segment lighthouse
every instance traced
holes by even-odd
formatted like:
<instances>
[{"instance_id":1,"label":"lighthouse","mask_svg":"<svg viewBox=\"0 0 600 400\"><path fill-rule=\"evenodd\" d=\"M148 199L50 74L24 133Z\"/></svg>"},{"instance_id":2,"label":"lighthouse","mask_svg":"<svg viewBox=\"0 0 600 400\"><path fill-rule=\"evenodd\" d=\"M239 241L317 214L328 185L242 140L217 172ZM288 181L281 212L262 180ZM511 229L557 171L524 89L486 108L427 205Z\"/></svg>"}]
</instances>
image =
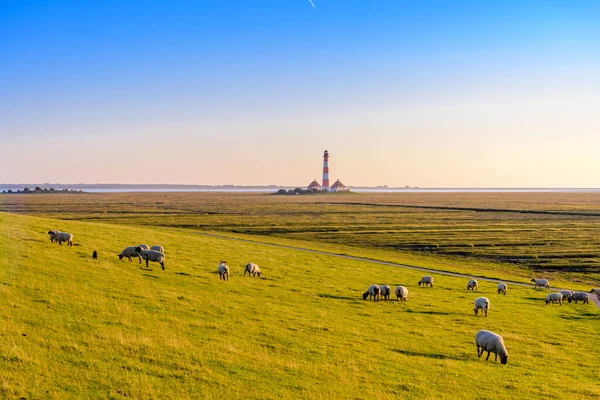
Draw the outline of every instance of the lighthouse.
<instances>
[{"instance_id":1,"label":"lighthouse","mask_svg":"<svg viewBox=\"0 0 600 400\"><path fill-rule=\"evenodd\" d=\"M327 150L324 151L323 160L323 172L322 187L322 191L328 191L330 190L329 177L329 169L328 162L329 154Z\"/></svg>"}]
</instances>

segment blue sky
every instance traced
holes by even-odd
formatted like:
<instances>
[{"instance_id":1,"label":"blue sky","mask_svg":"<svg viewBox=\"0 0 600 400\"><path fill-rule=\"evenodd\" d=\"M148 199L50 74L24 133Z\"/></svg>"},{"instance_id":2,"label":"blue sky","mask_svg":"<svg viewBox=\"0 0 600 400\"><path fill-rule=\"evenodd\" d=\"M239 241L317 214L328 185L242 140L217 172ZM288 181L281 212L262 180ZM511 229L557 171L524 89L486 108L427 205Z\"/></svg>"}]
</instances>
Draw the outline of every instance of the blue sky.
<instances>
[{"instance_id":1,"label":"blue sky","mask_svg":"<svg viewBox=\"0 0 600 400\"><path fill-rule=\"evenodd\" d=\"M435 186L598 186L598 169L588 150L599 145L600 120L595 112L600 86L600 1L355 1L313 0L315 9L308 0L266 1L123 1L105 2L0 0L0 139L7 154L0 163L0 182L80 181L176 183L301 184L319 175L321 150L331 149L333 177L343 177L348 184L375 184ZM70 172L50 171L40 167L56 157L69 157ZM93 147L95 152L83 155L80 149ZM139 177L140 164L150 173ZM272 163L285 166L273 172ZM131 150L122 149L121 143L129 143ZM465 154L473 160L465 164Z\"/></svg>"}]
</instances>

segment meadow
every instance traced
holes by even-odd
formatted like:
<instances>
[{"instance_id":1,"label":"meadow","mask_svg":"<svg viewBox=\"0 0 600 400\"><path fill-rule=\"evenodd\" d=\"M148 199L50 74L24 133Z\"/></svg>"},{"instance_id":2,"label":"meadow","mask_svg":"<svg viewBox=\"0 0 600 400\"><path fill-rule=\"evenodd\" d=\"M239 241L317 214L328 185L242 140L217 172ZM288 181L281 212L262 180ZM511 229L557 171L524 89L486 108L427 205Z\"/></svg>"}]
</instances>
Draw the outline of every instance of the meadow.
<instances>
[{"instance_id":1,"label":"meadow","mask_svg":"<svg viewBox=\"0 0 600 400\"><path fill-rule=\"evenodd\" d=\"M0 280L2 330L0 396L7 398L375 398L421 398L474 399L599 398L597 330L600 312L593 304L544 305L546 291L512 285L506 297L495 293L495 283L480 281L479 293L466 292L466 278L434 274L435 288L417 287L420 271L340 258L333 254L352 254L374 259L399 261L445 271L475 272L527 282L531 269L518 263L492 262L476 255L443 254L421 250L392 250L373 241L355 242L350 234L319 237L316 228L347 225L363 231L374 226L397 226L408 218L415 226L425 215L407 215L378 206L320 204L324 202L377 203L378 196L304 196L292 199L258 195L152 194L0 196L0 229ZM507 366L477 358L473 337L479 329L489 329L503 335L510 355ZM164 272L157 266L119 261L116 255L124 246L139 243L164 245L167 257ZM565 237L584 236L577 243L593 241L590 231L577 228L584 223L592 230L596 219L574 216L578 224L561 223L563 215L534 214L522 223L563 227ZM405 285L409 291L408 303L363 301L360 296L370 284ZM561 272L552 272L558 283L589 290L595 272ZM532 200L531 209L594 214L594 207L576 205L569 211L562 201L544 206ZM69 248L50 243L46 232L51 228L75 233L75 246ZM488 318L473 316L473 299L482 295L492 300ZM243 266L249 261L261 265L264 279L243 277ZM221 282L216 271L219 259L226 259L232 271L229 282ZM488 226L486 213L467 211L475 228ZM270 246L269 242L327 251L330 255ZM466 222L445 210L448 227L441 229L450 239L450 224L462 225ZM526 231L517 228L513 236L527 239ZM101 258L92 261L91 251L97 250ZM426 205L448 206L441 200ZM487 201L481 205L505 206Z\"/></svg>"}]
</instances>

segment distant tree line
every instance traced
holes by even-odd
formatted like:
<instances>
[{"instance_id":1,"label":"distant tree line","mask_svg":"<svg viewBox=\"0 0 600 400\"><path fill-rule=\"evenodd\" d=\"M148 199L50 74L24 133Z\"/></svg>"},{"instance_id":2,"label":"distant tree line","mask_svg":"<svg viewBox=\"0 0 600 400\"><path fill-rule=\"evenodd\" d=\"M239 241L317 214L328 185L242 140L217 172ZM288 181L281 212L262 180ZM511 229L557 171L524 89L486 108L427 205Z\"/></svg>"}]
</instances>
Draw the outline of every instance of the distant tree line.
<instances>
[{"instance_id":1,"label":"distant tree line","mask_svg":"<svg viewBox=\"0 0 600 400\"><path fill-rule=\"evenodd\" d=\"M70 190L66 188L61 190L56 190L53 188L46 188L42 189L41 187L37 186L32 190L26 186L23 190L14 190L10 189L1 191L4 194L23 194L28 193L26 194L33 193L82 193L82 190L76 190L74 189Z\"/></svg>"}]
</instances>

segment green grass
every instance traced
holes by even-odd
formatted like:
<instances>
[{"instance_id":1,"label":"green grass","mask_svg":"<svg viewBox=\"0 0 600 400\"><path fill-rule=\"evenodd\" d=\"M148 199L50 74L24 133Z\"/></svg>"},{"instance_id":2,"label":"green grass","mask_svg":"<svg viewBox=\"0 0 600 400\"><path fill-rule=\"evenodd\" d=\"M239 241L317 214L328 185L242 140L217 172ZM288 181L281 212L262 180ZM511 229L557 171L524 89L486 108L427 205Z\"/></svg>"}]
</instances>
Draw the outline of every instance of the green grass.
<instances>
[{"instance_id":1,"label":"green grass","mask_svg":"<svg viewBox=\"0 0 600 400\"><path fill-rule=\"evenodd\" d=\"M9 398L144 398L298 398L500 398L598 398L600 394L597 373L599 343L596 339L600 313L593 305L544 306L545 291L510 286L507 297L495 294L495 284L480 282L480 293L466 293L466 279L434 275L436 286L430 290L416 287L420 272L257 244L223 240L170 229L63 220L0 213L0 284L2 329L0 395ZM489 329L503 335L510 355L508 366L477 359L473 338L478 329ZM139 243L163 244L167 255L165 272L156 264L149 271L137 264L118 260L116 254L127 245ZM372 283L403 284L410 290L408 303L361 301L360 294ZM74 232L76 246L69 248L50 244L46 233L50 228ZM482 294L492 300L488 319L472 316L472 300ZM242 277L244 263L257 262L263 269L264 279ZM229 283L220 282L216 270L219 259L227 259L232 271ZM99 250L100 260L91 260L92 250Z\"/></svg>"}]
</instances>

